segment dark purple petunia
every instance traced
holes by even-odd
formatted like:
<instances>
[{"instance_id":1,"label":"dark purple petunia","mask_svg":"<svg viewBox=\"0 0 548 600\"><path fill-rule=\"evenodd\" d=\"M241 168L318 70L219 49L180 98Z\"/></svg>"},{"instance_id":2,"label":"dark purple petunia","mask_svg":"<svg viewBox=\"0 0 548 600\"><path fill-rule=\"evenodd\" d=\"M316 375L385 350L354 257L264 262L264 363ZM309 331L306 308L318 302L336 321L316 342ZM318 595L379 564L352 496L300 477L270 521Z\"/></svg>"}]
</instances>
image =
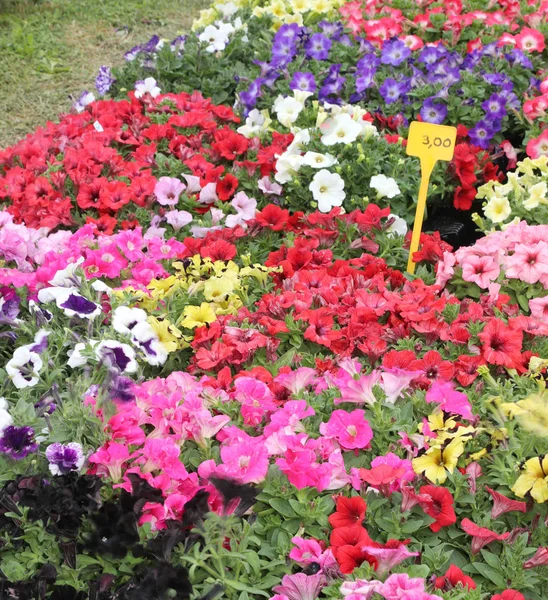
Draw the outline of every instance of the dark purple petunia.
<instances>
[{"instance_id":1,"label":"dark purple petunia","mask_svg":"<svg viewBox=\"0 0 548 600\"><path fill-rule=\"evenodd\" d=\"M20 299L14 290L3 286L0 290L0 324L5 325L10 325L14 324L19 312Z\"/></svg>"},{"instance_id":2,"label":"dark purple petunia","mask_svg":"<svg viewBox=\"0 0 548 600\"><path fill-rule=\"evenodd\" d=\"M30 427L20 427L11 425L7 427L3 432L0 442L0 451L13 459L18 460L25 458L28 454L36 452L38 448L38 444L34 440L34 430Z\"/></svg>"},{"instance_id":3,"label":"dark purple petunia","mask_svg":"<svg viewBox=\"0 0 548 600\"><path fill-rule=\"evenodd\" d=\"M290 89L295 90L307 91L312 92L316 91L317 87L313 73L307 72L296 72L293 77L290 83Z\"/></svg>"},{"instance_id":4,"label":"dark purple petunia","mask_svg":"<svg viewBox=\"0 0 548 600\"><path fill-rule=\"evenodd\" d=\"M384 43L381 56L381 62L387 65L391 65L396 67L402 64L411 54L411 50L401 40L393 39Z\"/></svg>"},{"instance_id":5,"label":"dark purple petunia","mask_svg":"<svg viewBox=\"0 0 548 600\"><path fill-rule=\"evenodd\" d=\"M142 51L143 49L141 45L138 45L132 48L124 54L124 59L129 62L134 60Z\"/></svg>"},{"instance_id":6,"label":"dark purple petunia","mask_svg":"<svg viewBox=\"0 0 548 600\"><path fill-rule=\"evenodd\" d=\"M117 375L115 374L112 379L109 389L109 394L112 400L117 400L123 402L131 402L135 400L134 385L134 381L128 377Z\"/></svg>"},{"instance_id":7,"label":"dark purple petunia","mask_svg":"<svg viewBox=\"0 0 548 600\"><path fill-rule=\"evenodd\" d=\"M115 366L119 368L121 372L125 371L127 367L130 363L132 361L132 357L126 355L122 346L116 346L112 345L109 347L104 347L102 350L102 354L108 357Z\"/></svg>"},{"instance_id":8,"label":"dark purple petunia","mask_svg":"<svg viewBox=\"0 0 548 600\"><path fill-rule=\"evenodd\" d=\"M448 112L447 106L440 101L436 101L435 99L430 97L425 100L421 109L420 112L423 121L435 124L442 124L447 116Z\"/></svg>"},{"instance_id":9,"label":"dark purple petunia","mask_svg":"<svg viewBox=\"0 0 548 600\"><path fill-rule=\"evenodd\" d=\"M305 52L307 59L324 60L328 59L329 54L332 44L331 40L322 34L316 33L309 38L305 45Z\"/></svg>"},{"instance_id":10,"label":"dark purple petunia","mask_svg":"<svg viewBox=\"0 0 548 600\"><path fill-rule=\"evenodd\" d=\"M156 52L157 49L160 44L160 37L157 35L153 35L142 47L142 51L146 53L151 53Z\"/></svg>"},{"instance_id":11,"label":"dark purple petunia","mask_svg":"<svg viewBox=\"0 0 548 600\"><path fill-rule=\"evenodd\" d=\"M97 304L77 294L70 294L66 300L60 304L60 308L70 311L80 316L92 316L99 308Z\"/></svg>"}]
</instances>

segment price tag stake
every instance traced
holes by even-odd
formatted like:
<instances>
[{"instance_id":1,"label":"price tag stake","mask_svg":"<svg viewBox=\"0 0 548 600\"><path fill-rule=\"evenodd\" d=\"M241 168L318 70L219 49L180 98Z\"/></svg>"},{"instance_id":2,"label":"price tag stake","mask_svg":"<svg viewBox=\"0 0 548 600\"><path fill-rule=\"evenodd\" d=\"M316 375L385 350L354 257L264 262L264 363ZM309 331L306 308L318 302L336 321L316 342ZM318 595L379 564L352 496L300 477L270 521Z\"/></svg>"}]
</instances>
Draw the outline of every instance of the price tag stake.
<instances>
[{"instance_id":1,"label":"price tag stake","mask_svg":"<svg viewBox=\"0 0 548 600\"><path fill-rule=\"evenodd\" d=\"M421 165L421 180L411 242L407 270L412 275L415 270L415 264L412 258L414 253L418 250L425 210L430 178L437 160L448 161L452 160L454 152L457 130L453 127L415 121L410 124L406 155L419 157Z\"/></svg>"}]
</instances>

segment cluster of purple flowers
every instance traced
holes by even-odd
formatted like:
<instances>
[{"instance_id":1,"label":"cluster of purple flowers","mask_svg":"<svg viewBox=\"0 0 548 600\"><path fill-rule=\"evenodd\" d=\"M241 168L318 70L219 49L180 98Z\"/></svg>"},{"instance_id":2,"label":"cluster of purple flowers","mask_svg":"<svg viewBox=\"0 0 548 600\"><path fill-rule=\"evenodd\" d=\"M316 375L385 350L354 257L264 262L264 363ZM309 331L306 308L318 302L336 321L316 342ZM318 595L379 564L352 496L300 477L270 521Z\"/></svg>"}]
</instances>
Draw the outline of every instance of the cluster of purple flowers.
<instances>
[{"instance_id":1,"label":"cluster of purple flowers","mask_svg":"<svg viewBox=\"0 0 548 600\"><path fill-rule=\"evenodd\" d=\"M255 61L262 71L238 97L245 113L253 110L262 96L270 96L269 88L274 88L279 80L281 86L289 79L289 89L314 92L320 101L338 104L344 101L361 104L372 111L376 111L381 98L384 106L394 105L394 111L403 112L408 118L416 118L418 112L424 121L442 125L448 118L448 98L469 96L470 86L477 86L481 97L468 100L462 104L474 106L480 102L485 114L479 121L467 123L473 143L486 149L495 135L502 130L504 120L509 111L521 107L516 91L523 97L524 89L515 90L516 80L523 89L523 82L530 79L530 87L539 86L538 80L531 76L535 69L531 61L521 50L489 44L464 55L440 45L428 45L413 51L401 40L396 38L386 41L381 51L363 38L350 39L344 32L342 24L321 22L316 30L292 24L282 26L273 37L270 61ZM357 56L355 67L344 68L338 53L343 46L351 47L356 52L346 52L346 56ZM298 66L298 71L291 73L291 66ZM424 99L424 88L431 94ZM422 98L421 105L417 106L417 97ZM517 76L513 82L513 71Z\"/></svg>"}]
</instances>

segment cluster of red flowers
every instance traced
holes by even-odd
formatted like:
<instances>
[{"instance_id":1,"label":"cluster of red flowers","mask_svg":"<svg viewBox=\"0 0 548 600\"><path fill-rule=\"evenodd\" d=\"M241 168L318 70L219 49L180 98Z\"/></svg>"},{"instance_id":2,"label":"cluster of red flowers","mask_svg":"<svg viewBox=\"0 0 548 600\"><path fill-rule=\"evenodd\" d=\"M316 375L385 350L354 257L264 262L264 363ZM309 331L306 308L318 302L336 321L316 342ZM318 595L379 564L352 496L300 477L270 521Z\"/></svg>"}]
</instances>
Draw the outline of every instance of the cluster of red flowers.
<instances>
[{"instance_id":1,"label":"cluster of red flowers","mask_svg":"<svg viewBox=\"0 0 548 600\"><path fill-rule=\"evenodd\" d=\"M477 193L477 186L492 180L496 180L501 181L504 176L499 169L491 160L489 153L464 141L466 137L466 130L463 126L459 126L458 129L459 136L451 166L459 183L455 190L453 201L455 208L462 210L470 210Z\"/></svg>"},{"instance_id":2,"label":"cluster of red flowers","mask_svg":"<svg viewBox=\"0 0 548 600\"><path fill-rule=\"evenodd\" d=\"M218 199L228 201L238 189L239 179L232 173L241 170L251 174L258 168L263 176L274 171L275 155L283 152L291 140L291 136L275 135L272 144L263 147L252 143L242 135L230 128L229 124L240 122L230 107L215 105L196 92L191 95L185 93L161 95L154 99L148 96L144 101L137 100L132 92L124 101L102 100L89 105L83 113L64 116L58 124L49 123L12 147L0 152L0 201L4 200L15 221L34 228L78 225L84 222L96 223L102 232L111 233L120 225L124 229L138 225L135 210L141 207L152 208L157 177L175 172L178 177L183 169L200 180L193 192L197 192L208 183L215 182ZM208 210L206 205L195 203L198 211Z\"/></svg>"},{"instance_id":3,"label":"cluster of red flowers","mask_svg":"<svg viewBox=\"0 0 548 600\"><path fill-rule=\"evenodd\" d=\"M192 364L193 368L218 371L226 365L243 369L260 348L264 348L272 361L287 350L290 340L312 345L314 352L331 352L340 357L366 356L371 365L420 372L414 380L415 386L426 387L436 379L451 381L454 377L462 386L468 386L478 377L477 368L482 365L499 365L525 372L532 353L527 347L535 335L546 335L548 327L532 318L519 314L518 307L506 303L507 297L501 297L494 307L486 296L477 301L448 298L441 293L439 287L425 284L422 280L408 281L401 272L388 267L385 261L372 255L378 248L372 236L364 234L376 226L383 211L372 205L364 212L357 211L341 217L336 209L327 215L316 214L297 220L278 207L268 207L258 214L256 225L250 225L250 236L261 221L271 228L300 229L292 245L285 244L270 254L265 265L281 269L274 276L278 288L262 297L254 310L242 308L236 317L222 317L208 327L198 328L192 345L196 353ZM237 247L228 240L226 231L212 233L202 240L185 240L189 254L199 253L212 258L226 260L235 257ZM351 248L359 248L362 254L345 260L336 259L331 249L340 235L337 221L355 223L364 236L354 241L345 238ZM398 349L398 341L412 338L417 340L413 349ZM232 230L227 233L234 242L243 232ZM497 317L494 311L502 311L504 319ZM429 243L435 247L436 240L430 238Z\"/></svg>"}]
</instances>

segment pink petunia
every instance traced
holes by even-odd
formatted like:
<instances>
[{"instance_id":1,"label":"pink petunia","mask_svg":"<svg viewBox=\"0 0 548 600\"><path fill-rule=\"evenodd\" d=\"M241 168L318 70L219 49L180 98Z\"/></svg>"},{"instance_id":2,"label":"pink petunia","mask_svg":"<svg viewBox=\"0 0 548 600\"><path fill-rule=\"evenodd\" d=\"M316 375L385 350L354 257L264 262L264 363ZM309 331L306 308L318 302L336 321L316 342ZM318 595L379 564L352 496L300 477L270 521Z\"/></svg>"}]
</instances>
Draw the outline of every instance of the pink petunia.
<instances>
[{"instance_id":1,"label":"pink petunia","mask_svg":"<svg viewBox=\"0 0 548 600\"><path fill-rule=\"evenodd\" d=\"M462 264L462 277L466 282L476 283L481 289L487 289L490 283L496 279L500 273L500 267L492 256L478 256L471 253Z\"/></svg>"},{"instance_id":2,"label":"pink petunia","mask_svg":"<svg viewBox=\"0 0 548 600\"><path fill-rule=\"evenodd\" d=\"M365 418L365 410L358 409L350 413L343 410L337 410L333 411L328 422L320 424L320 433L325 436L336 439L340 445L344 450L361 449L368 446L373 436L373 433L368 421Z\"/></svg>"}]
</instances>

